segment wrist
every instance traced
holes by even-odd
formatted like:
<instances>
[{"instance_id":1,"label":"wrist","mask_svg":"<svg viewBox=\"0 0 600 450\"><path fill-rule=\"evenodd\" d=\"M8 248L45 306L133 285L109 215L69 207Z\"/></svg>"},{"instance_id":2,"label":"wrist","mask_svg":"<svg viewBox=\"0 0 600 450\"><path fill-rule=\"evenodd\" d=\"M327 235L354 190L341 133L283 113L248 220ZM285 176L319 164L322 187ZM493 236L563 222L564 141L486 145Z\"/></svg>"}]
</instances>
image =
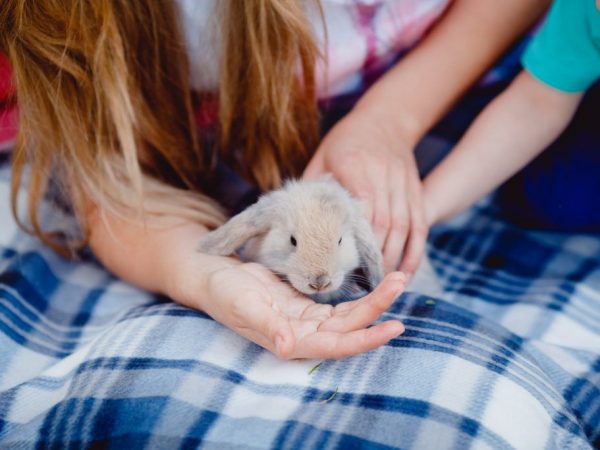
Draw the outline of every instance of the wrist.
<instances>
[{"instance_id":1,"label":"wrist","mask_svg":"<svg viewBox=\"0 0 600 450\"><path fill-rule=\"evenodd\" d=\"M188 223L165 231L160 242L161 248L156 251L159 277L160 292L179 303L192 308L204 310L204 303L209 296L206 294L209 283L210 275L215 271L232 264L233 258L229 258L204 254L197 250L198 242L207 231L205 227L196 224Z\"/></svg>"},{"instance_id":2,"label":"wrist","mask_svg":"<svg viewBox=\"0 0 600 450\"><path fill-rule=\"evenodd\" d=\"M199 310L198 299L193 296L193 292L202 292L202 285L205 284L205 275L202 270L192 274L195 263L195 256L191 253L193 250L183 253L176 255L171 253L170 258L165 258L162 272L164 276L162 284L164 288L164 294L176 302ZM171 258L171 262L167 261Z\"/></svg>"},{"instance_id":3,"label":"wrist","mask_svg":"<svg viewBox=\"0 0 600 450\"><path fill-rule=\"evenodd\" d=\"M369 118L372 123L386 134L392 141L397 143L397 148L403 150L407 149L413 151L424 133L423 127L419 123L413 115L408 111L403 110L399 107L398 102L388 98L382 93L377 91L375 85L370 91L366 92L353 108L352 112Z\"/></svg>"},{"instance_id":4,"label":"wrist","mask_svg":"<svg viewBox=\"0 0 600 450\"><path fill-rule=\"evenodd\" d=\"M227 257L204 254L195 249L195 242L188 251L180 256L178 261L170 265L166 270L165 287L167 295L176 302L192 308L205 311L210 310L206 302L214 300L211 291L211 278L218 272L240 264L239 261L232 257Z\"/></svg>"}]
</instances>

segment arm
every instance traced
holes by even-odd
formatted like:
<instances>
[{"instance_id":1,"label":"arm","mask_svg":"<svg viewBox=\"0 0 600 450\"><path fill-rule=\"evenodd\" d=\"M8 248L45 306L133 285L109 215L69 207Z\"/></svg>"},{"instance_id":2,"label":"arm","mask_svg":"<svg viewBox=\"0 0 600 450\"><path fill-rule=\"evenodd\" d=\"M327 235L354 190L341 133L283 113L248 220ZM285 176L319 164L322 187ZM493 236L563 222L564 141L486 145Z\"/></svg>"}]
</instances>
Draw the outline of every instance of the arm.
<instances>
[{"instance_id":1,"label":"arm","mask_svg":"<svg viewBox=\"0 0 600 450\"><path fill-rule=\"evenodd\" d=\"M306 177L313 178L324 172L332 172L337 179L366 205L366 215L373 227L384 256L386 271L395 270L400 264L400 269L409 275L415 271L424 249L428 226L424 212L420 180L413 154L414 146L429 129L449 108L519 36L527 29L549 4L549 0L508 0L500 2L489 0L455 0L441 20L421 42L391 70L369 89L351 112L332 129L321 144L305 172Z\"/></svg>"},{"instance_id":2,"label":"arm","mask_svg":"<svg viewBox=\"0 0 600 450\"><path fill-rule=\"evenodd\" d=\"M365 94L356 107L357 112L363 110L376 117L403 143L412 149L424 135L460 97L502 54L518 37L524 33L550 4L550 0L508 0L501 2L490 0L455 0L438 25L433 28L428 36Z\"/></svg>"},{"instance_id":3,"label":"arm","mask_svg":"<svg viewBox=\"0 0 600 450\"><path fill-rule=\"evenodd\" d=\"M447 158L441 162L424 181L424 194L429 224L445 219L469 206L481 197L495 188L524 166L556 139L570 121L582 96L581 93L565 93L552 88L536 80L524 70L506 91L497 98L483 111Z\"/></svg>"},{"instance_id":4,"label":"arm","mask_svg":"<svg viewBox=\"0 0 600 450\"><path fill-rule=\"evenodd\" d=\"M370 350L386 343L405 329L398 321L388 321L366 328L383 313L404 289L405 278L393 273L373 292L362 299L335 306L317 304L300 295L288 285L282 282L266 268L257 264L245 264L233 258L205 255L196 250L199 239L207 230L201 225L189 222L159 228L137 222L124 220L107 214L104 221L93 207L89 216L91 231L91 247L106 267L122 279L147 290L164 294L186 306L203 311L232 330L283 358L340 358Z\"/></svg>"}]
</instances>

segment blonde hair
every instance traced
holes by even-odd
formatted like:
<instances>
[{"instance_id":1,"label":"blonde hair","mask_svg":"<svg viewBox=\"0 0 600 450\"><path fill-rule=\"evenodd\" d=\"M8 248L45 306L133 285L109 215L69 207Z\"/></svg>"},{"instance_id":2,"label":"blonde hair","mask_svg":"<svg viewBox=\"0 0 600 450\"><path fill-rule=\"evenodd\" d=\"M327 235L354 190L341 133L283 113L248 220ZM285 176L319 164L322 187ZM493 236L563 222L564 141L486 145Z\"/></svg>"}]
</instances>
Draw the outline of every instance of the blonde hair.
<instances>
[{"instance_id":1,"label":"blonde hair","mask_svg":"<svg viewBox=\"0 0 600 450\"><path fill-rule=\"evenodd\" d=\"M166 0L4 0L0 6L0 48L11 60L19 107L20 130L12 158L12 208L19 225L25 227L17 209L18 195L26 167L30 168L27 197L27 215L32 231L51 247L64 252L66 244L41 226L37 210L52 181L70 202L84 234L80 244L86 244L90 230L86 217L90 205L128 217L139 213L145 217L176 216L198 221L211 228L223 222L225 215L217 203L202 193L217 153L263 190L280 185L282 177L296 174L317 142L318 128L314 70L317 52L308 20L297 0L221 0L223 53L220 63L221 77L218 93L219 107L217 133L219 146L207 148L199 144L192 106L187 56L180 34L174 3Z\"/></svg>"}]
</instances>

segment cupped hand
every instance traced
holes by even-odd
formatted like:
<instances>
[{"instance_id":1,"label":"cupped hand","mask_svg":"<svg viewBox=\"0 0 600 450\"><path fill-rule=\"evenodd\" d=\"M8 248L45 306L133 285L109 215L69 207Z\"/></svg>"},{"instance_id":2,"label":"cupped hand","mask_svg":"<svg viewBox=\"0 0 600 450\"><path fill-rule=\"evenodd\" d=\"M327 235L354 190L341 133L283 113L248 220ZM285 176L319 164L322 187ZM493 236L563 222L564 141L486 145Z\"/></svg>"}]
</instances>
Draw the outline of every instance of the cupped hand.
<instances>
[{"instance_id":1,"label":"cupped hand","mask_svg":"<svg viewBox=\"0 0 600 450\"><path fill-rule=\"evenodd\" d=\"M366 218L370 221L384 257L385 272L400 270L410 277L417 268L425 248L425 243L428 229L423 206L422 187L413 153L413 149L403 141L398 132L382 121L378 120L366 111L355 109L344 118L327 134L304 172L304 179L314 179L329 172L347 189L364 204Z\"/></svg>"},{"instance_id":2,"label":"cupped hand","mask_svg":"<svg viewBox=\"0 0 600 450\"><path fill-rule=\"evenodd\" d=\"M267 267L254 263L243 263L217 269L208 276L205 295L208 300L201 308L215 319L241 335L285 359L306 358L327 358L338 359L375 349L405 331L403 325L394 319L366 328L386 310L404 289L406 280L404 275L396 272L388 275L374 291L361 299L343 303L336 306L315 303L278 278Z\"/></svg>"}]
</instances>

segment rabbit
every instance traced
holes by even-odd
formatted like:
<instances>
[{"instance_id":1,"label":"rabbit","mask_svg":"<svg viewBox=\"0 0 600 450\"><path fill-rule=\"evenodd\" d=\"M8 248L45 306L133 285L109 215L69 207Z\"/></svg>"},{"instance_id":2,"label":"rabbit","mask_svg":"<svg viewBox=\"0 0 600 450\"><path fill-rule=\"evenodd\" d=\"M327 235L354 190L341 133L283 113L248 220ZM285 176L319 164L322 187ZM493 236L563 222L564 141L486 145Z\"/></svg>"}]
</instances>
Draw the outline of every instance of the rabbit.
<instances>
[{"instance_id":1,"label":"rabbit","mask_svg":"<svg viewBox=\"0 0 600 450\"><path fill-rule=\"evenodd\" d=\"M353 271L361 267L371 289L380 283L384 275L382 254L378 247L370 225L362 216L359 202L329 175L315 181L287 181L283 187L261 196L257 202L202 238L197 250L210 254L226 256L238 252L242 259L261 263L288 282L298 291L319 302L328 302L349 295Z\"/></svg>"}]
</instances>

